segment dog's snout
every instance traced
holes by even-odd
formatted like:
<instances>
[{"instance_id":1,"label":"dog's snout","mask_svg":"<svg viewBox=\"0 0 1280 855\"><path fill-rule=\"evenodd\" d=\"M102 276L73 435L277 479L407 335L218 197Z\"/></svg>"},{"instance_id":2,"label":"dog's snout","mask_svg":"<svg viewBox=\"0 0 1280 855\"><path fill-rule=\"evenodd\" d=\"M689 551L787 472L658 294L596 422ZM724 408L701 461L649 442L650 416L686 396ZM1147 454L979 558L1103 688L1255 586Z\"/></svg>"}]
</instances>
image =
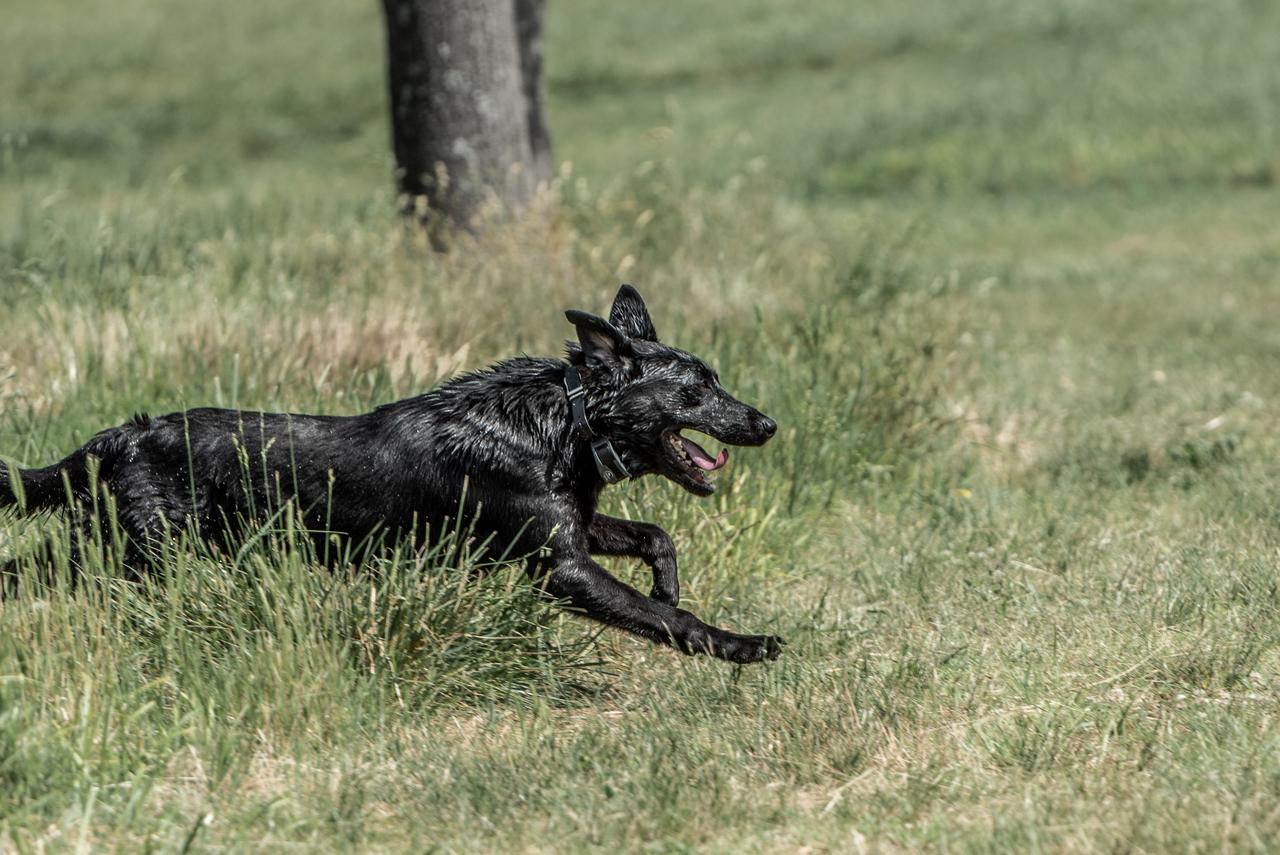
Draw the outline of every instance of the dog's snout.
<instances>
[{"instance_id":1,"label":"dog's snout","mask_svg":"<svg viewBox=\"0 0 1280 855\"><path fill-rule=\"evenodd\" d=\"M772 419L761 414L759 422L759 428L766 439L770 438L776 433L777 427L777 423Z\"/></svg>"}]
</instances>

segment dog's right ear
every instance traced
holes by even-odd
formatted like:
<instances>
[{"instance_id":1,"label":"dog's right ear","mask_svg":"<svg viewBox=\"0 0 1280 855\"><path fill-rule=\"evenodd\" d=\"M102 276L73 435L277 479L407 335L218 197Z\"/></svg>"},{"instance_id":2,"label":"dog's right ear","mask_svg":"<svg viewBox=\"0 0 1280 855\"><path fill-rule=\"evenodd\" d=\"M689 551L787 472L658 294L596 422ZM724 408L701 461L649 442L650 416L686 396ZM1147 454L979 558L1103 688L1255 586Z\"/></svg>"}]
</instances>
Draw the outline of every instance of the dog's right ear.
<instances>
[{"instance_id":1,"label":"dog's right ear","mask_svg":"<svg viewBox=\"0 0 1280 855\"><path fill-rule=\"evenodd\" d=\"M607 321L597 316L577 310L567 310L565 316L577 329L582 354L589 367L593 364L617 367L623 364L632 354L630 342L627 336Z\"/></svg>"}]
</instances>

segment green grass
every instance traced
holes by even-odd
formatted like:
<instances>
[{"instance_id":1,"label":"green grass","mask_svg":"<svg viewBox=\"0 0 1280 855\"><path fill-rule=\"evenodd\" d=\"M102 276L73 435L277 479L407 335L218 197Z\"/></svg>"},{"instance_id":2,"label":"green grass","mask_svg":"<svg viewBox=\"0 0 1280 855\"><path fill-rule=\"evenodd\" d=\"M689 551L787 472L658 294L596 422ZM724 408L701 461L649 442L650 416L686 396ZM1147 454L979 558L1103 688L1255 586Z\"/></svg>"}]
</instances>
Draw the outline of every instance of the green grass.
<instances>
[{"instance_id":1,"label":"green grass","mask_svg":"<svg viewBox=\"0 0 1280 855\"><path fill-rule=\"evenodd\" d=\"M0 602L0 850L534 851L1269 850L1280 831L1280 502L1280 360L1280 197L1280 7L1268 2L807 2L551 4L548 61L560 181L545 213L444 258L397 222L392 202L377 8L345 3L26 3L0 27L0 453L27 464L47 463L128 414L206 404L353 413L507 354L556 352L568 331L561 308L602 309L619 279L638 283L664 337L710 357L731 387L783 424L770 446L735 453L716 498L699 502L660 482L611 492L608 509L665 525L678 543L687 605L709 620L792 642L776 664L740 669L675 654L592 626L539 602L511 567L473 578L465 549L395 556L364 572L317 573L283 518L233 560L175 548L160 577L130 586L106 563L92 585L37 590ZM0 556L19 552L57 522L0 518ZM618 561L617 573L643 584L644 568Z\"/></svg>"}]
</instances>

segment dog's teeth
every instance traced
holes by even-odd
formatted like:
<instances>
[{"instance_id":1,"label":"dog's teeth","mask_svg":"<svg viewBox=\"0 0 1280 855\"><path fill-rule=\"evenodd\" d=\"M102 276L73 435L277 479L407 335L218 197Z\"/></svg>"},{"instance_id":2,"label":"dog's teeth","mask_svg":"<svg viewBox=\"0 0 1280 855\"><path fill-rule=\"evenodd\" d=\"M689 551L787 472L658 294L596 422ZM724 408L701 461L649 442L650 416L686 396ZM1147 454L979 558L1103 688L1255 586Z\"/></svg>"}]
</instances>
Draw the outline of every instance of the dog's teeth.
<instances>
[{"instance_id":1,"label":"dog's teeth","mask_svg":"<svg viewBox=\"0 0 1280 855\"><path fill-rule=\"evenodd\" d=\"M683 466L689 475L699 480L706 480L704 474L694 461L684 444L683 439L678 432L665 433L665 438L673 451L677 462Z\"/></svg>"}]
</instances>

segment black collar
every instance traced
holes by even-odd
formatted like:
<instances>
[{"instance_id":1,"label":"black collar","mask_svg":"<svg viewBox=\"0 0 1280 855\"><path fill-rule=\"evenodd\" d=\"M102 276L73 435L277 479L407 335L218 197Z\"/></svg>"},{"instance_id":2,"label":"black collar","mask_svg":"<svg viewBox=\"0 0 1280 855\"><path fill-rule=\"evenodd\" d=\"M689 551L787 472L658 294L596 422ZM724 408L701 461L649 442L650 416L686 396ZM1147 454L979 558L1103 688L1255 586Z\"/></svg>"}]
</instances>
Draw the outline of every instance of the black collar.
<instances>
[{"instance_id":1,"label":"black collar","mask_svg":"<svg viewBox=\"0 0 1280 855\"><path fill-rule=\"evenodd\" d=\"M577 366L569 365L565 370L564 385L571 408L572 420L572 432L575 439L588 442L597 470L605 482L612 484L623 480L629 476L628 471L608 439L597 435L587 419L585 408L585 392Z\"/></svg>"}]
</instances>

